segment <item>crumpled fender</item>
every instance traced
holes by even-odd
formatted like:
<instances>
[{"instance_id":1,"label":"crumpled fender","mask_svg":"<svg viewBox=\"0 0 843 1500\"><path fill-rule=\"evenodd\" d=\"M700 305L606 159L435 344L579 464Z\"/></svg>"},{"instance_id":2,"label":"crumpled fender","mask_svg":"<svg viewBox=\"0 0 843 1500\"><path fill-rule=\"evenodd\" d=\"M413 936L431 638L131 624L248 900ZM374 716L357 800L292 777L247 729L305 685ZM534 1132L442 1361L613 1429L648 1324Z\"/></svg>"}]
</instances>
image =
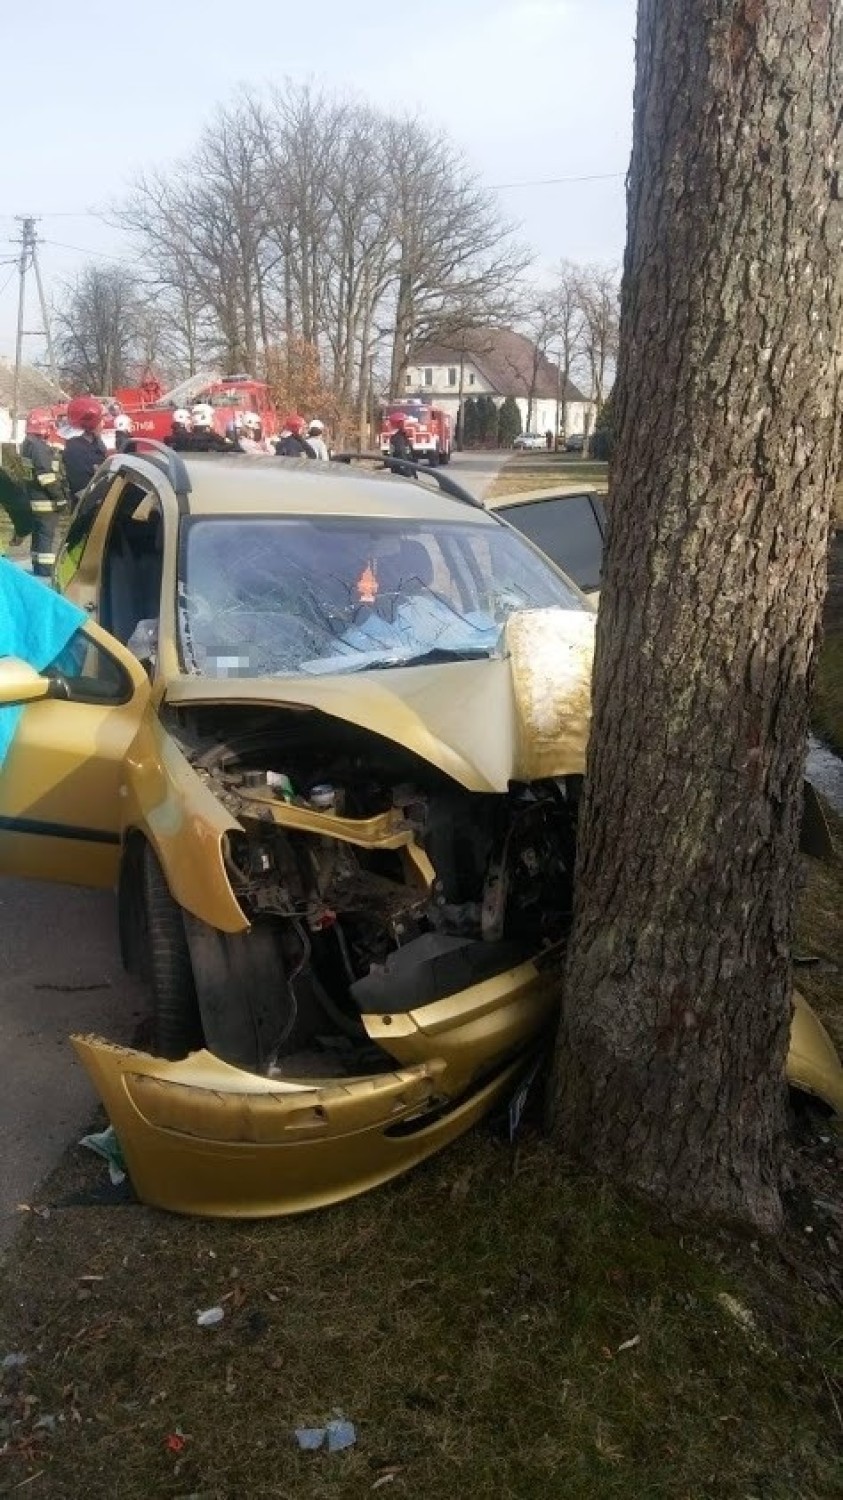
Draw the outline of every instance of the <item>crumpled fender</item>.
<instances>
[{"instance_id":1,"label":"crumpled fender","mask_svg":"<svg viewBox=\"0 0 843 1500\"><path fill-rule=\"evenodd\" d=\"M223 933L244 932L250 925L229 883L222 852L224 837L241 826L200 778L155 716L147 716L127 758L122 822L124 833L138 828L154 847L174 899L187 911Z\"/></svg>"}]
</instances>

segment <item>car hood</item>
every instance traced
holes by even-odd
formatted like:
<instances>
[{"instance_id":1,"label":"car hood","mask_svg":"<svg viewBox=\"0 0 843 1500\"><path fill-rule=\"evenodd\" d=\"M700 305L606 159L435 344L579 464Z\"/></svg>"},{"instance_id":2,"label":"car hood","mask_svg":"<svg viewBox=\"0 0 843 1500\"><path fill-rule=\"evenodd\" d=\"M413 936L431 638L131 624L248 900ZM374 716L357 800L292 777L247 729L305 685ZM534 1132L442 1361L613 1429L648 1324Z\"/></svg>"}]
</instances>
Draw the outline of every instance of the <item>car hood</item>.
<instances>
[{"instance_id":1,"label":"car hood","mask_svg":"<svg viewBox=\"0 0 843 1500\"><path fill-rule=\"evenodd\" d=\"M590 690L595 618L591 612L547 609L512 614L506 624L503 655L488 659L384 669L337 676L215 679L196 676L174 678L166 685L165 700L174 706L221 704L270 705L301 711L316 711L369 730L417 754L471 791L504 792L511 782L583 773L590 718Z\"/></svg>"}]
</instances>

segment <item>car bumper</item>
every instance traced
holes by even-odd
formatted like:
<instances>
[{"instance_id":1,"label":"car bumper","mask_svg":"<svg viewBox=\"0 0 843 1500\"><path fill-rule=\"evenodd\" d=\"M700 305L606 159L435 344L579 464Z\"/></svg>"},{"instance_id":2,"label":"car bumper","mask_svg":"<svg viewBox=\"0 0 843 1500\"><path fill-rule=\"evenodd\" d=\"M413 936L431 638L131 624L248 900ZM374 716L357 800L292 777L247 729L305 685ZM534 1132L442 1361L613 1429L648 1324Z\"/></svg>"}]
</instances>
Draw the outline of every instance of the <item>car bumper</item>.
<instances>
[{"instance_id":1,"label":"car bumper","mask_svg":"<svg viewBox=\"0 0 843 1500\"><path fill-rule=\"evenodd\" d=\"M396 1069L374 1076L336 1080L265 1078L236 1068L204 1050L180 1061L168 1061L90 1037L73 1037L74 1046L99 1093L119 1139L134 1188L142 1200L161 1209L209 1217L256 1218L304 1212L352 1197L403 1173L450 1143L513 1093L554 1022L558 978L528 962L451 996L404 1014L363 1016L367 1032L397 1061ZM843 1069L828 1034L802 997L796 994L787 1069L788 1081L843 1115Z\"/></svg>"}]
</instances>

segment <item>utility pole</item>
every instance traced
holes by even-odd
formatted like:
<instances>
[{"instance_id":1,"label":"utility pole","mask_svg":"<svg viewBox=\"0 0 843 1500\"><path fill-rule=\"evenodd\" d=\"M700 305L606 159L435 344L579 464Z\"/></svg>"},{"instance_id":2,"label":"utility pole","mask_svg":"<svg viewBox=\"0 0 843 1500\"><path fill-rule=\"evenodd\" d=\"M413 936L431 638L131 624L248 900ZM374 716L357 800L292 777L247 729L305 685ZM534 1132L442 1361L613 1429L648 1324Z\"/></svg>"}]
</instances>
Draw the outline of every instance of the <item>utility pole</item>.
<instances>
[{"instance_id":1,"label":"utility pole","mask_svg":"<svg viewBox=\"0 0 843 1500\"><path fill-rule=\"evenodd\" d=\"M32 216L22 216L17 219L21 224L19 264L19 290L11 421L13 442L16 436L20 402L20 386L22 363L23 340L26 335L45 337L51 376L54 384L58 386L56 363L37 251L36 218ZM42 329L25 330L26 280L30 267L34 272L42 319Z\"/></svg>"}]
</instances>

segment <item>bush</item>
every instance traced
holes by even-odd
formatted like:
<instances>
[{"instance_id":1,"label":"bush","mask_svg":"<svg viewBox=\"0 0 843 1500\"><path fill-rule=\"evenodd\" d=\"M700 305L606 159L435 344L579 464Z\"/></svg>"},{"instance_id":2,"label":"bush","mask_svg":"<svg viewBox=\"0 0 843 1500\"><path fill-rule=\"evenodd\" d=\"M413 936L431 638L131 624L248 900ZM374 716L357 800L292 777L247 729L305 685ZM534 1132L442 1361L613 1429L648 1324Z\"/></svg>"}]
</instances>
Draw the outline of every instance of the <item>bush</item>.
<instances>
[{"instance_id":1,"label":"bush","mask_svg":"<svg viewBox=\"0 0 843 1500\"><path fill-rule=\"evenodd\" d=\"M522 433L522 423L521 412L514 397L508 396L502 404L497 414L497 437L498 447L507 448L511 447L514 439Z\"/></svg>"}]
</instances>

